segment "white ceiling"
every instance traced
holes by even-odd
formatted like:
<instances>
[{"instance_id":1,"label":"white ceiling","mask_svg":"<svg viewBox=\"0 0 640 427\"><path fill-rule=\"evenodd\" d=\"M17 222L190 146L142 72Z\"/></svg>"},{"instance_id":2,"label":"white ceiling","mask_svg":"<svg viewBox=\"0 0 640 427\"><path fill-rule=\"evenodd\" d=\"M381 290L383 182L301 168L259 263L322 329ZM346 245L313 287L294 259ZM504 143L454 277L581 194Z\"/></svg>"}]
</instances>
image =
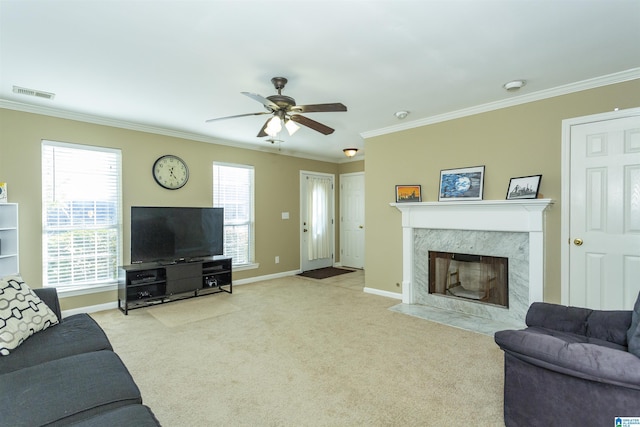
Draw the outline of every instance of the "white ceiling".
<instances>
[{"instance_id":1,"label":"white ceiling","mask_svg":"<svg viewBox=\"0 0 640 427\"><path fill-rule=\"evenodd\" d=\"M411 111L402 126L482 105L499 103L588 80L619 74L640 76L640 0L550 0L314 1L124 1L0 0L0 107L20 109L36 107L54 115L62 113L91 120L98 118L120 125L165 129L172 134L193 136L198 139L335 161L345 160L341 149L354 146L364 152L363 136L401 125L393 113L399 110ZM342 102L349 111L304 114L335 129L328 137L304 127L291 138L284 130L279 136L284 142L273 145L255 136L268 116L253 116L205 124L208 118L265 111L261 104L239 93L246 90L267 97L276 93L269 79L278 75L290 80L283 92L301 104ZM12 93L13 85L56 94L53 101ZM528 84L516 94L506 92L501 86L512 79L524 79Z\"/></svg>"}]
</instances>

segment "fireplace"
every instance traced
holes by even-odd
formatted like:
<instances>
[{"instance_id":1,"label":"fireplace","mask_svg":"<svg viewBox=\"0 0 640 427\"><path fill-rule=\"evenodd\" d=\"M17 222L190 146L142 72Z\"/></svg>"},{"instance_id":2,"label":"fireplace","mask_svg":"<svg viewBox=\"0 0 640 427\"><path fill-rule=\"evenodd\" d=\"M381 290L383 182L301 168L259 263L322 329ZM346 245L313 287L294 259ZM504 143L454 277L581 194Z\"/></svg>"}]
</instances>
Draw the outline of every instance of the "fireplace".
<instances>
[{"instance_id":1,"label":"fireplace","mask_svg":"<svg viewBox=\"0 0 640 427\"><path fill-rule=\"evenodd\" d=\"M429 267L429 293L468 300L486 304L491 304L508 308L509 304L508 279L508 258L492 256L467 254L449 252L429 251L428 259Z\"/></svg>"},{"instance_id":2,"label":"fireplace","mask_svg":"<svg viewBox=\"0 0 640 427\"><path fill-rule=\"evenodd\" d=\"M475 319L486 319L487 324L494 325L498 323L522 326L529 306L533 301L543 301L544 275L544 212L554 202L549 199L517 200L399 203L391 204L402 212L403 258L402 307L401 312L414 313L422 307L427 307L459 314L460 318ZM495 258L490 267L483 267L480 261L486 257ZM474 275L479 276L475 284L471 284ZM450 253L438 260L440 253ZM469 320L469 323L483 323L476 320ZM481 265L472 267L476 262Z\"/></svg>"}]
</instances>

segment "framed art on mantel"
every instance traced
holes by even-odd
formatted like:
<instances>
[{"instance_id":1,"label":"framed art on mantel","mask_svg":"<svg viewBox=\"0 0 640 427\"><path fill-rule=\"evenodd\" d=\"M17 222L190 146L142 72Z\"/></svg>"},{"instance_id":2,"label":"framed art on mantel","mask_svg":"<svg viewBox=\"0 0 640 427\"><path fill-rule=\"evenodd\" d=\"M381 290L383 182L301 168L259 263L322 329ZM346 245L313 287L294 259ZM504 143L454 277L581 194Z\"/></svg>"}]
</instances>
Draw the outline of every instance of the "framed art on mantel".
<instances>
[{"instance_id":1,"label":"framed art on mantel","mask_svg":"<svg viewBox=\"0 0 640 427\"><path fill-rule=\"evenodd\" d=\"M421 191L421 185L396 185L396 203L413 202L422 202Z\"/></svg>"},{"instance_id":2,"label":"framed art on mantel","mask_svg":"<svg viewBox=\"0 0 640 427\"><path fill-rule=\"evenodd\" d=\"M523 177L511 178L510 181L506 197L507 200L520 199L533 199L537 198L541 181L542 175L535 175Z\"/></svg>"},{"instance_id":3,"label":"framed art on mantel","mask_svg":"<svg viewBox=\"0 0 640 427\"><path fill-rule=\"evenodd\" d=\"M484 174L485 166L476 166L476 167L442 170L440 174L440 182L439 201L460 200L482 200L483 196L483 192Z\"/></svg>"}]
</instances>

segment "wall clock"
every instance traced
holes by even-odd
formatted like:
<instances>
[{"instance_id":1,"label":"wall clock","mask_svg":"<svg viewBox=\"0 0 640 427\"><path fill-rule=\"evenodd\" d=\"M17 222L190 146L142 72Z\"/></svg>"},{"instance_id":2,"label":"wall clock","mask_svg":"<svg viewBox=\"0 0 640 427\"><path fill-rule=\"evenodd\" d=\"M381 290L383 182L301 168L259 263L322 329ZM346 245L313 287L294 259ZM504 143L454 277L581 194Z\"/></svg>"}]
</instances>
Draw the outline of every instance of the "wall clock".
<instances>
[{"instance_id":1,"label":"wall clock","mask_svg":"<svg viewBox=\"0 0 640 427\"><path fill-rule=\"evenodd\" d=\"M180 158L174 155L165 155L158 158L154 163L152 171L155 181L161 186L167 189L176 190L183 187L187 183L189 176L189 171L185 162Z\"/></svg>"}]
</instances>

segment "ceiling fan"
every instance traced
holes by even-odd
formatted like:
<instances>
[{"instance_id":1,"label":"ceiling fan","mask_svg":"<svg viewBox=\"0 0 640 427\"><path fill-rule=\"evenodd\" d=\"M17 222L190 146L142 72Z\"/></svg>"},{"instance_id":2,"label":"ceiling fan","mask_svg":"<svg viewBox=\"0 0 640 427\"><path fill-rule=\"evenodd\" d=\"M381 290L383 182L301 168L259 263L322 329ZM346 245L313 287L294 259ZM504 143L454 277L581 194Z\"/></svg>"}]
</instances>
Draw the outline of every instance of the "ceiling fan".
<instances>
[{"instance_id":1,"label":"ceiling fan","mask_svg":"<svg viewBox=\"0 0 640 427\"><path fill-rule=\"evenodd\" d=\"M299 128L296 123L310 128L325 135L333 133L334 129L299 114L300 113L323 112L336 112L347 111L347 107L341 103L314 104L306 105L297 105L294 99L280 93L288 81L285 77L275 77L270 80L279 94L266 97L253 93L247 92L241 92L241 93L263 104L267 111L229 116L206 120L206 123L234 118L268 114L274 115L267 120L257 135L257 137L271 136L273 139L282 128L282 123L286 127L290 135L293 135Z\"/></svg>"}]
</instances>

